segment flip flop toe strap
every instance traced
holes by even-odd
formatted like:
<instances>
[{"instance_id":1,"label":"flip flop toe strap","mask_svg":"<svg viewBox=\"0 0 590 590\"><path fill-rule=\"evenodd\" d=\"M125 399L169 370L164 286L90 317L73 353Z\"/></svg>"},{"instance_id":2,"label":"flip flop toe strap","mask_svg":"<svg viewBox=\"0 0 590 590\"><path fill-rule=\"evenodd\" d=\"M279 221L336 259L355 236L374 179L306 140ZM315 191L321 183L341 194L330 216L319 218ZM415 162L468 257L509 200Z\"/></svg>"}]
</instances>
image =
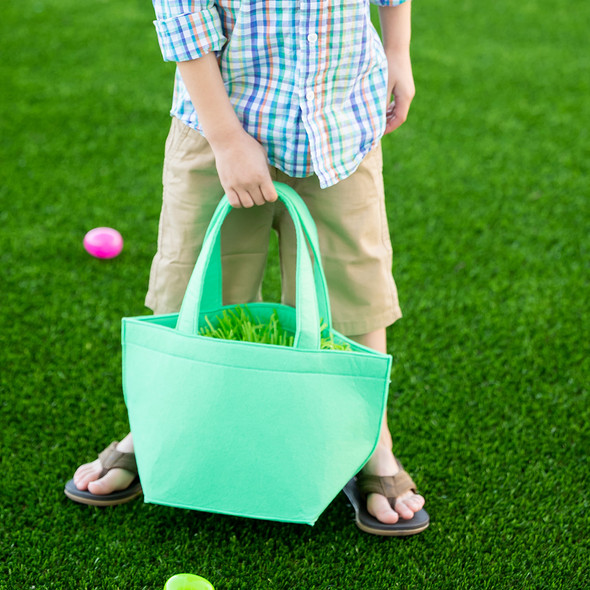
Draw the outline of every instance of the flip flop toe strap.
<instances>
[{"instance_id":1,"label":"flip flop toe strap","mask_svg":"<svg viewBox=\"0 0 590 590\"><path fill-rule=\"evenodd\" d=\"M114 441L105 449L99 454L99 459L103 468L101 477L105 475L109 470L116 468L124 469L136 475L138 472L135 456L133 452L122 452L117 450L118 441Z\"/></svg>"},{"instance_id":2,"label":"flip flop toe strap","mask_svg":"<svg viewBox=\"0 0 590 590\"><path fill-rule=\"evenodd\" d=\"M405 470L400 470L395 476L379 476L360 474L357 477L357 482L361 493L364 499L371 493L375 493L383 495L389 500L391 504L395 504L395 499L409 490L416 491L416 486L413 480Z\"/></svg>"}]
</instances>

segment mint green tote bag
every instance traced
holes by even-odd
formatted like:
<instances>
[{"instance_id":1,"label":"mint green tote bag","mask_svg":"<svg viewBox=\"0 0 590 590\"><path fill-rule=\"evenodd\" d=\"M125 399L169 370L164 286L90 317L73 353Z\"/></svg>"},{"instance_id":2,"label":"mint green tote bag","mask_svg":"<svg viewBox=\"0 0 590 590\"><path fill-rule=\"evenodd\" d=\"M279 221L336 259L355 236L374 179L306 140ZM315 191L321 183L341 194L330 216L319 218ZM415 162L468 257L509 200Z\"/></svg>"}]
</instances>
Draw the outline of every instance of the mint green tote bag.
<instances>
[{"instance_id":1,"label":"mint green tote bag","mask_svg":"<svg viewBox=\"0 0 590 590\"><path fill-rule=\"evenodd\" d=\"M222 304L220 228L231 207L224 196L211 220L179 314L126 318L122 319L123 385L145 501L169 506L269 520L313 524L347 482L360 470L375 449L387 400L392 358L357 344L332 329L328 293L322 268L316 228L303 200L288 186L276 183L277 191L293 220L297 237L296 308L274 303L248 303L248 310L265 322L275 309L283 326L294 334L294 347L222 340L198 335L206 317L211 319L229 307ZM339 341L349 343L351 351L320 350L320 323Z\"/></svg>"}]
</instances>

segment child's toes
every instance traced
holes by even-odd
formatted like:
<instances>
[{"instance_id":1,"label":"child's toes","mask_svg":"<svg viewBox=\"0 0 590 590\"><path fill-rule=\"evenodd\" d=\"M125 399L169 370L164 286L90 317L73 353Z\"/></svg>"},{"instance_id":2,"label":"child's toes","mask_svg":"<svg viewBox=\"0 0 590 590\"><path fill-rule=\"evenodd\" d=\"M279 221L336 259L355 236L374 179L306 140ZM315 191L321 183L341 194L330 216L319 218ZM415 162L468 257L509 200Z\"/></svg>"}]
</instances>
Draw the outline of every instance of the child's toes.
<instances>
[{"instance_id":1,"label":"child's toes","mask_svg":"<svg viewBox=\"0 0 590 590\"><path fill-rule=\"evenodd\" d=\"M415 494L407 501L408 506L413 510L414 514L415 513L422 509L425 503L424 499L421 495Z\"/></svg>"},{"instance_id":2,"label":"child's toes","mask_svg":"<svg viewBox=\"0 0 590 590\"><path fill-rule=\"evenodd\" d=\"M369 513L382 523L389 524L394 524L399 520L399 516L392 508L388 500L383 496L379 494L370 494L367 499L367 509Z\"/></svg>"},{"instance_id":3,"label":"child's toes","mask_svg":"<svg viewBox=\"0 0 590 590\"><path fill-rule=\"evenodd\" d=\"M411 493L407 495L404 495L397 499L395 506L395 509L401 517L408 520L413 518L414 514L422 508L424 504L424 500L421 496Z\"/></svg>"},{"instance_id":4,"label":"child's toes","mask_svg":"<svg viewBox=\"0 0 590 590\"><path fill-rule=\"evenodd\" d=\"M408 506L405 501L398 499L395 504L395 510L399 515L402 518L407 520L411 519L414 515L414 511Z\"/></svg>"},{"instance_id":5,"label":"child's toes","mask_svg":"<svg viewBox=\"0 0 590 590\"><path fill-rule=\"evenodd\" d=\"M88 486L88 491L97 495L106 495L112 493L112 492L126 489L132 482L135 477L134 474L123 469L112 469L103 477L89 483Z\"/></svg>"},{"instance_id":6,"label":"child's toes","mask_svg":"<svg viewBox=\"0 0 590 590\"><path fill-rule=\"evenodd\" d=\"M96 461L91 463L80 466L76 471L73 477L74 482L77 488L82 490L86 490L89 483L97 479L100 475L102 468L99 461Z\"/></svg>"}]
</instances>

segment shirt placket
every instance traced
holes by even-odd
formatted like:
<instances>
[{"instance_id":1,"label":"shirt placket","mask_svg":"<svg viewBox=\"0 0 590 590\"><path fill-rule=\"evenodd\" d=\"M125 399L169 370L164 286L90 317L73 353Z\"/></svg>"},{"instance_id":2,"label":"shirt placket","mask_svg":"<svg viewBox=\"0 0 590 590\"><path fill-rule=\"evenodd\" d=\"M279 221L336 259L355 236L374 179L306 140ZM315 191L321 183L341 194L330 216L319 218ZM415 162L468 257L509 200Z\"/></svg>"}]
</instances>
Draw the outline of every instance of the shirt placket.
<instances>
[{"instance_id":1,"label":"shirt placket","mask_svg":"<svg viewBox=\"0 0 590 590\"><path fill-rule=\"evenodd\" d=\"M320 150L320 132L315 118L318 108L318 102L321 98L318 86L318 68L320 56L319 45L321 33L320 29L322 2L315 0L301 0L299 4L300 14L298 36L298 60L297 58L299 104L302 115L303 124L309 140L310 152L316 174L321 175L321 171L318 168L318 154Z\"/></svg>"}]
</instances>

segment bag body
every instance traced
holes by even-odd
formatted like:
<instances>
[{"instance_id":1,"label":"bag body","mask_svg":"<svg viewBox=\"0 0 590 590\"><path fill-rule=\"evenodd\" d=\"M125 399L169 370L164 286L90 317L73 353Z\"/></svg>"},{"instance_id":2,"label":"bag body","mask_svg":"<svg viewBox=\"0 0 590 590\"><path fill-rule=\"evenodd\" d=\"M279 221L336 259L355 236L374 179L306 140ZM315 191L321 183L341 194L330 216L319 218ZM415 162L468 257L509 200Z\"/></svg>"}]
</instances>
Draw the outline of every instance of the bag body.
<instances>
[{"instance_id":1,"label":"bag body","mask_svg":"<svg viewBox=\"0 0 590 590\"><path fill-rule=\"evenodd\" d=\"M249 311L264 323L276 309L282 326L296 334L293 347L214 339L197 333L205 321L233 307L221 305L220 227L231 206L224 197L212 219L179 314L124 318L122 328L123 358L123 384L141 483L146 501L171 506L271 520L313 524L351 477L359 471L375 450L386 405L392 357L361 346L331 329L330 311L315 227L301 199L291 188L277 183L277 192L294 220L297 236L297 287L295 308L273 303L247 303ZM320 319L336 341L349 343L350 351L320 349Z\"/></svg>"}]
</instances>

